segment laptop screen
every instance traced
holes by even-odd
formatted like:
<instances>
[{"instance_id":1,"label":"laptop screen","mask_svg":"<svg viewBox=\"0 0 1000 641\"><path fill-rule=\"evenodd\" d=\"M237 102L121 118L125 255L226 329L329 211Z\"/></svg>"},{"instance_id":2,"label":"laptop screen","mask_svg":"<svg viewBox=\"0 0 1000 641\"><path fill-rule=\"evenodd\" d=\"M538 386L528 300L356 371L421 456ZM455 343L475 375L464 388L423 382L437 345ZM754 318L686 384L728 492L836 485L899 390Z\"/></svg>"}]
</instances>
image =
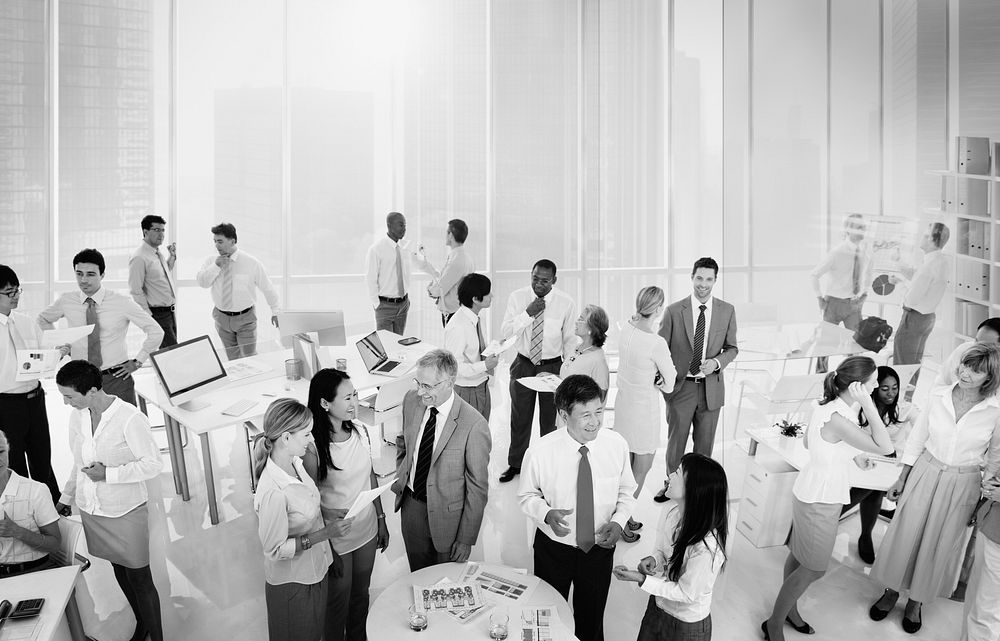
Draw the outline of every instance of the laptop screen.
<instances>
[{"instance_id":1,"label":"laptop screen","mask_svg":"<svg viewBox=\"0 0 1000 641\"><path fill-rule=\"evenodd\" d=\"M383 346L376 332L373 332L363 339L357 342L358 349L367 369L370 372L379 365L386 359L386 354Z\"/></svg>"}]
</instances>

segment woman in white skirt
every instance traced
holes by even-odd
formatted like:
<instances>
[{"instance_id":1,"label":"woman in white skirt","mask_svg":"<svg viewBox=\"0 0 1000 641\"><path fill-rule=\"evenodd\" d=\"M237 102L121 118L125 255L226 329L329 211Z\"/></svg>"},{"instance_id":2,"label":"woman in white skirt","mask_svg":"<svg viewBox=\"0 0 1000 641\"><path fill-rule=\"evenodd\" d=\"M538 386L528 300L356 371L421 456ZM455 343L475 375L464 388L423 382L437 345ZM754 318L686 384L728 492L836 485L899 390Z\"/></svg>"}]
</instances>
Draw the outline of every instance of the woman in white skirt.
<instances>
[{"instance_id":1,"label":"woman in white skirt","mask_svg":"<svg viewBox=\"0 0 1000 641\"><path fill-rule=\"evenodd\" d=\"M636 312L622 329L619 341L618 395L615 404L614 429L624 437L629 446L631 465L637 484L634 496L639 497L660 441L662 411L659 404L660 392L667 393L672 391L676 376L676 372L667 343L656 331L658 321L664 310L664 292L660 287L650 286L639 291L636 300ZM621 538L628 543L638 540L642 524L630 518Z\"/></svg>"},{"instance_id":2,"label":"woman in white skirt","mask_svg":"<svg viewBox=\"0 0 1000 641\"><path fill-rule=\"evenodd\" d=\"M896 512L881 545L871 572L872 579L886 587L884 594L870 607L869 616L876 621L884 619L893 608L901 591L909 590L909 597L902 621L904 631L915 634L922 626L921 604L942 596L948 597L956 586L962 560L971 532L969 522L978 499L982 480L981 467L985 462L988 476L994 476L1000 468L1000 404L995 395L1000 386L1000 345L975 344L965 352L957 369L957 383L932 389L927 408L918 419L907 441L901 461L904 465L898 481L889 489L888 499L898 500Z\"/></svg>"},{"instance_id":3,"label":"woman in white skirt","mask_svg":"<svg viewBox=\"0 0 1000 641\"><path fill-rule=\"evenodd\" d=\"M798 600L809 586L824 575L831 558L843 505L850 501L850 472L852 466L869 467L871 463L858 455L867 452L885 455L893 451L892 441L870 394L877 384L875 362L868 357L852 356L844 360L836 370L826 375L823 398L813 410L805 437L805 444L810 453L810 459L798 476L793 487L792 529L789 541L790 552L784 567L784 581L777 596L770 618L760 625L765 639L784 641L784 623L788 623L798 632L812 634L814 630L802 619L797 607ZM859 405L868 421L871 432L860 429L857 421Z\"/></svg>"},{"instance_id":4,"label":"woman in white skirt","mask_svg":"<svg viewBox=\"0 0 1000 641\"><path fill-rule=\"evenodd\" d=\"M102 376L100 370L88 361L74 359L57 372L56 383L65 403L73 408L68 427L70 448L75 464L56 509L66 516L74 502L80 514L90 553L111 562L115 577L136 618L136 627L130 641L142 641L148 637L155 641L162 641L163 635L159 597L149 567L149 536L146 481L157 477L163 467L159 451L152 437L148 420L136 407L102 390Z\"/></svg>"}]
</instances>

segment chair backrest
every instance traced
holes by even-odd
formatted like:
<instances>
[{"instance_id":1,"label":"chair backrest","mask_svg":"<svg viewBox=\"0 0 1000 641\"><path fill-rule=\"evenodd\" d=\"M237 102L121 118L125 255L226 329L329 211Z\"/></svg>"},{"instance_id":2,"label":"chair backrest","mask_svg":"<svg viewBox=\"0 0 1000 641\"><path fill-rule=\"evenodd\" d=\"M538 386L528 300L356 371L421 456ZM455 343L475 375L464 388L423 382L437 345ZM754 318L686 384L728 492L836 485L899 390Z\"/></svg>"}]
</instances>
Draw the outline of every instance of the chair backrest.
<instances>
[{"instance_id":1,"label":"chair backrest","mask_svg":"<svg viewBox=\"0 0 1000 641\"><path fill-rule=\"evenodd\" d=\"M374 410L379 412L388 410L397 407L402 404L405 394L411 389L415 388L412 376L404 375L389 381L379 387L374 406Z\"/></svg>"},{"instance_id":2,"label":"chair backrest","mask_svg":"<svg viewBox=\"0 0 1000 641\"><path fill-rule=\"evenodd\" d=\"M60 532L61 544L60 550L58 555L63 565L70 565L79 564L84 566L82 570L86 570L90 565L89 559L77 553L78 546L83 534L83 527L81 522L67 517L60 516L58 523Z\"/></svg>"},{"instance_id":3,"label":"chair backrest","mask_svg":"<svg viewBox=\"0 0 1000 641\"><path fill-rule=\"evenodd\" d=\"M921 364L908 364L906 365L892 365L892 368L896 371L899 376L899 393L903 394L907 388L915 373L921 368Z\"/></svg>"}]
</instances>

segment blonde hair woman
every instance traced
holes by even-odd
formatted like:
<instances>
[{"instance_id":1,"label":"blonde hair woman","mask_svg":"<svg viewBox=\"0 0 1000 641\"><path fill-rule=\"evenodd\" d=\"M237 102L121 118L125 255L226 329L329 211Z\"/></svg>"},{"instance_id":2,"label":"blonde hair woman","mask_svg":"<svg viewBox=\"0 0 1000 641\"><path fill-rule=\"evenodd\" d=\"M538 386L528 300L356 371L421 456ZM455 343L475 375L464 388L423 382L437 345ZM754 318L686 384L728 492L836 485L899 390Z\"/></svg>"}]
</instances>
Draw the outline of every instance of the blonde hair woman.
<instances>
[{"instance_id":1,"label":"blonde hair woman","mask_svg":"<svg viewBox=\"0 0 1000 641\"><path fill-rule=\"evenodd\" d=\"M327 574L336 559L329 542L334 525L325 528L321 514L319 490L304 469L301 459L312 442L312 414L306 406L291 398L280 398L271 403L264 415L263 428L254 443L254 475L259 480L253 506L259 518L258 530L265 558L265 595L270 641L288 640L317 641L323 637L328 584ZM338 563L333 569L337 576L341 569Z\"/></svg>"},{"instance_id":2,"label":"blonde hair woman","mask_svg":"<svg viewBox=\"0 0 1000 641\"><path fill-rule=\"evenodd\" d=\"M660 287L650 286L640 290L636 298L636 312L622 329L619 344L618 396L615 405L615 428L626 440L629 446L632 470L638 485L633 496L638 497L652 464L653 458L660 441L660 420L662 413L659 402L660 392L669 393L673 389L676 373L667 343L656 331L657 323L664 310L664 292ZM630 518L621 538L628 543L638 540L642 524Z\"/></svg>"}]
</instances>

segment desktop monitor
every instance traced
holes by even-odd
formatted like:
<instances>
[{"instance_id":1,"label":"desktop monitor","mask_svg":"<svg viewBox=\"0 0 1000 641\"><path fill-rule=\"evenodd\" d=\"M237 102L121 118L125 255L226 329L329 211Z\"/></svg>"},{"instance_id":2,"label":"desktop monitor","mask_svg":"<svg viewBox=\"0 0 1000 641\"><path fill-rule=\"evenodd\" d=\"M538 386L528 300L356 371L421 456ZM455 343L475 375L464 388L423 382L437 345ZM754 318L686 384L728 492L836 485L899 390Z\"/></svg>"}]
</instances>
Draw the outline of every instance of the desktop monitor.
<instances>
[{"instance_id":1,"label":"desktop monitor","mask_svg":"<svg viewBox=\"0 0 1000 641\"><path fill-rule=\"evenodd\" d=\"M346 332L343 311L338 310L316 311L286 311L277 313L279 332L284 347L291 347L291 337L298 334L318 334L318 346L346 346Z\"/></svg>"},{"instance_id":2,"label":"desktop monitor","mask_svg":"<svg viewBox=\"0 0 1000 641\"><path fill-rule=\"evenodd\" d=\"M196 398L228 384L227 373L212 342L207 334L151 353L150 358L159 380L171 404L192 411L207 407L209 403L195 400Z\"/></svg>"}]
</instances>

